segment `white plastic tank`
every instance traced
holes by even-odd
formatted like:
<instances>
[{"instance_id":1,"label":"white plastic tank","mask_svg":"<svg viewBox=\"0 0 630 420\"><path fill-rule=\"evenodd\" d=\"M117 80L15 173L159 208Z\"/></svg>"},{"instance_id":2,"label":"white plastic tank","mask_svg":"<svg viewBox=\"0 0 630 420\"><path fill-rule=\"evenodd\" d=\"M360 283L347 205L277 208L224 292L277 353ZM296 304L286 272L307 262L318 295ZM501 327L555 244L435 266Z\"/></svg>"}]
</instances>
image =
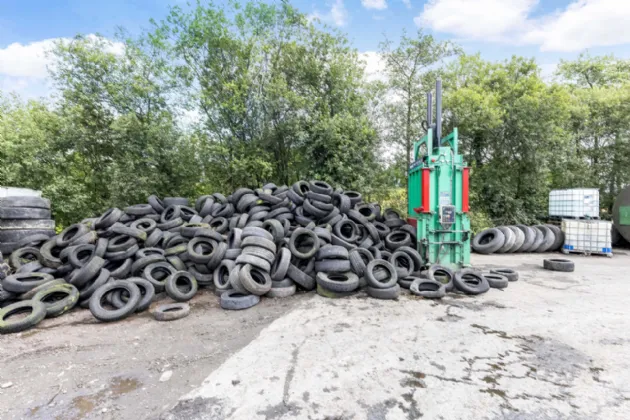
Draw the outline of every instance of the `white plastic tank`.
<instances>
[{"instance_id":1,"label":"white plastic tank","mask_svg":"<svg viewBox=\"0 0 630 420\"><path fill-rule=\"evenodd\" d=\"M599 189L568 189L566 190L552 190L549 194L549 217L556 217L583 218L592 219L599 219L600 215L599 198Z\"/></svg>"},{"instance_id":2,"label":"white plastic tank","mask_svg":"<svg viewBox=\"0 0 630 420\"><path fill-rule=\"evenodd\" d=\"M565 253L575 252L587 254L595 253L596 254L603 254L608 256L612 256L612 242L611 233L612 223L608 221L590 220L563 219L562 223L562 227L565 237L565 241L562 250Z\"/></svg>"}]
</instances>

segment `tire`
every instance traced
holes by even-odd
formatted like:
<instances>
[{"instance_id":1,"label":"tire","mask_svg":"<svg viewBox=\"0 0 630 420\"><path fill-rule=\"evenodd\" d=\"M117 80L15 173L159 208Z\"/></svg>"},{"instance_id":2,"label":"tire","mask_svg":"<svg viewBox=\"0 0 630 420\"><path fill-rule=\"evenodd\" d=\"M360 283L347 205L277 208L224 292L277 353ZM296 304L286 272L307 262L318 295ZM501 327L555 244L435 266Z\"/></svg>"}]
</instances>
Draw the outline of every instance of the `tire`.
<instances>
[{"instance_id":1,"label":"tire","mask_svg":"<svg viewBox=\"0 0 630 420\"><path fill-rule=\"evenodd\" d=\"M37 293L50 287L55 286L62 284L67 284L66 280L60 279L53 279L42 284L24 293L16 296L20 300L31 300Z\"/></svg>"},{"instance_id":2,"label":"tire","mask_svg":"<svg viewBox=\"0 0 630 420\"><path fill-rule=\"evenodd\" d=\"M260 297L256 295L244 295L240 292L233 290L235 291L228 291L223 293L220 298L220 305L223 309L232 310L238 310L247 309L256 305L260 302Z\"/></svg>"},{"instance_id":3,"label":"tire","mask_svg":"<svg viewBox=\"0 0 630 420\"><path fill-rule=\"evenodd\" d=\"M20 332L28 329L36 325L46 317L46 306L41 302L33 300L27 300L25 301L16 302L0 309L0 334L4 334ZM25 317L15 319L11 321L7 319L12 315L25 312L30 310L30 314Z\"/></svg>"},{"instance_id":4,"label":"tire","mask_svg":"<svg viewBox=\"0 0 630 420\"><path fill-rule=\"evenodd\" d=\"M410 256L414 263L414 267L411 271L411 272L420 271L424 266L424 262L422 258L417 250L411 247L405 246L398 248L397 251L401 251L406 253Z\"/></svg>"},{"instance_id":5,"label":"tire","mask_svg":"<svg viewBox=\"0 0 630 420\"><path fill-rule=\"evenodd\" d=\"M566 272L573 272L575 268L574 262L569 260L563 259L544 259L543 264L544 269L553 271Z\"/></svg>"},{"instance_id":6,"label":"tire","mask_svg":"<svg viewBox=\"0 0 630 420\"><path fill-rule=\"evenodd\" d=\"M470 295L476 295L484 293L488 291L490 286L484 276L479 272L468 268L456 272L454 278L454 284L456 289Z\"/></svg>"},{"instance_id":7,"label":"tire","mask_svg":"<svg viewBox=\"0 0 630 420\"><path fill-rule=\"evenodd\" d=\"M275 260L270 273L273 281L281 281L286 277L289 266L290 265L291 253L287 248L281 248L278 253Z\"/></svg>"},{"instance_id":8,"label":"tire","mask_svg":"<svg viewBox=\"0 0 630 420\"><path fill-rule=\"evenodd\" d=\"M537 252L538 249L543 245L544 239L544 234L542 230L534 227L530 227L535 233L535 239L533 244L529 251L530 252Z\"/></svg>"},{"instance_id":9,"label":"tire","mask_svg":"<svg viewBox=\"0 0 630 420\"><path fill-rule=\"evenodd\" d=\"M105 260L99 257L94 256L81 268L74 271L71 276L68 282L72 284L76 287L80 289L84 287L84 286L98 275L105 264Z\"/></svg>"},{"instance_id":10,"label":"tire","mask_svg":"<svg viewBox=\"0 0 630 420\"><path fill-rule=\"evenodd\" d=\"M427 271L426 275L428 280L436 281L441 284L445 285L445 292L451 292L454 288L454 281L455 273L447 267L433 264ZM442 280L446 276L446 283Z\"/></svg>"},{"instance_id":11,"label":"tire","mask_svg":"<svg viewBox=\"0 0 630 420\"><path fill-rule=\"evenodd\" d=\"M471 245L473 249L476 253L483 254L490 254L494 253L502 247L505 241L505 237L502 232L502 231L496 228L491 228L482 231L473 238Z\"/></svg>"},{"instance_id":12,"label":"tire","mask_svg":"<svg viewBox=\"0 0 630 420\"><path fill-rule=\"evenodd\" d=\"M411 246L412 242L411 236L409 233L402 231L395 231L388 234L385 238L385 245L389 250L394 251L399 248L405 246Z\"/></svg>"},{"instance_id":13,"label":"tire","mask_svg":"<svg viewBox=\"0 0 630 420\"><path fill-rule=\"evenodd\" d=\"M41 237L45 236L49 239L55 235L55 231L51 229L16 229L2 230L0 227L0 242L4 244L11 243L15 243L15 249L20 248L24 248L26 238L37 237Z\"/></svg>"},{"instance_id":14,"label":"tire","mask_svg":"<svg viewBox=\"0 0 630 420\"><path fill-rule=\"evenodd\" d=\"M398 283L400 287L405 289L409 289L414 280L418 277L414 277L410 276L411 277L402 278L398 280Z\"/></svg>"},{"instance_id":15,"label":"tire","mask_svg":"<svg viewBox=\"0 0 630 420\"><path fill-rule=\"evenodd\" d=\"M51 211L47 209L34 208L18 207L0 207L0 219L21 220L46 219L51 219Z\"/></svg>"},{"instance_id":16,"label":"tire","mask_svg":"<svg viewBox=\"0 0 630 420\"><path fill-rule=\"evenodd\" d=\"M444 284L438 281L428 279L416 278L410 286L409 289L412 294L426 298L433 299L439 299L443 298L446 294L446 288Z\"/></svg>"},{"instance_id":17,"label":"tire","mask_svg":"<svg viewBox=\"0 0 630 420\"><path fill-rule=\"evenodd\" d=\"M552 225L546 225L554 234L555 235L555 239L553 243L549 249L546 251L551 252L556 252L560 250L564 244L564 233L561 229L556 226Z\"/></svg>"},{"instance_id":18,"label":"tire","mask_svg":"<svg viewBox=\"0 0 630 420\"><path fill-rule=\"evenodd\" d=\"M52 235L41 233L32 233L33 231L26 230L24 231L10 231L0 232L0 236L2 233L19 232L23 232L21 237L17 236L6 242L14 242L16 239L19 248L28 247L38 247L42 245L46 242L50 240ZM1 236L0 241L4 241Z\"/></svg>"},{"instance_id":19,"label":"tire","mask_svg":"<svg viewBox=\"0 0 630 420\"><path fill-rule=\"evenodd\" d=\"M265 296L271 298L283 298L291 296L295 294L296 292L296 287L293 283L292 285L285 287L281 287L277 288L273 286Z\"/></svg>"},{"instance_id":20,"label":"tire","mask_svg":"<svg viewBox=\"0 0 630 420\"><path fill-rule=\"evenodd\" d=\"M68 262L76 269L82 268L94 255L95 248L94 245L88 244L84 244L73 247L72 251L69 252L68 257ZM61 263L61 260L58 262Z\"/></svg>"},{"instance_id":21,"label":"tire","mask_svg":"<svg viewBox=\"0 0 630 420\"><path fill-rule=\"evenodd\" d=\"M55 223L54 220L46 219L40 219L38 220L0 220L0 231L23 230L33 231L35 230L54 231L55 227Z\"/></svg>"},{"instance_id":22,"label":"tire","mask_svg":"<svg viewBox=\"0 0 630 420\"><path fill-rule=\"evenodd\" d=\"M166 304L158 306L153 313L154 318L158 321L171 321L183 318L189 315L190 311L190 305L183 303L175 303L171 304Z\"/></svg>"},{"instance_id":23,"label":"tire","mask_svg":"<svg viewBox=\"0 0 630 420\"><path fill-rule=\"evenodd\" d=\"M54 279L52 275L43 273L32 273L26 273L14 274L6 277L2 282L2 287L5 291L17 294L21 294L29 291L37 287Z\"/></svg>"},{"instance_id":24,"label":"tire","mask_svg":"<svg viewBox=\"0 0 630 420\"><path fill-rule=\"evenodd\" d=\"M174 300L180 302L184 302L193 298L198 290L197 280L191 274L186 271L177 271L167 278L165 282L165 290L168 296ZM183 280L188 290L181 290L179 283Z\"/></svg>"},{"instance_id":25,"label":"tire","mask_svg":"<svg viewBox=\"0 0 630 420\"><path fill-rule=\"evenodd\" d=\"M507 287L509 283L508 278L504 276L499 274L490 273L488 274L484 274L484 276L488 282L490 288L503 289Z\"/></svg>"},{"instance_id":26,"label":"tire","mask_svg":"<svg viewBox=\"0 0 630 420\"><path fill-rule=\"evenodd\" d=\"M533 227L542 232L543 236L543 240L540 246L533 251L536 252L543 253L548 251L553 245L556 239L554 234L552 230L546 226L542 225L537 225Z\"/></svg>"},{"instance_id":27,"label":"tire","mask_svg":"<svg viewBox=\"0 0 630 420\"><path fill-rule=\"evenodd\" d=\"M166 197L162 200L165 209L170 206L178 205L181 206L188 206L190 201L186 198L180 197Z\"/></svg>"},{"instance_id":28,"label":"tire","mask_svg":"<svg viewBox=\"0 0 630 420\"><path fill-rule=\"evenodd\" d=\"M326 245L328 246L321 247L317 253L316 260L336 259L347 260L349 259L349 253L347 249L341 246L333 245Z\"/></svg>"},{"instance_id":29,"label":"tire","mask_svg":"<svg viewBox=\"0 0 630 420\"><path fill-rule=\"evenodd\" d=\"M246 295L250 294L242 285L240 279L240 272L242 268L242 265L235 265L235 267L230 271L229 280L230 285L233 290L241 294Z\"/></svg>"},{"instance_id":30,"label":"tire","mask_svg":"<svg viewBox=\"0 0 630 420\"><path fill-rule=\"evenodd\" d=\"M28 208L49 209L51 208L50 201L47 199L39 197L23 196L9 196L0 198L0 207L15 207Z\"/></svg>"},{"instance_id":31,"label":"tire","mask_svg":"<svg viewBox=\"0 0 630 420\"><path fill-rule=\"evenodd\" d=\"M505 237L503 246L499 248L496 252L500 254L507 253L514 245L516 240L516 236L513 231L506 226L501 226L497 228L503 233Z\"/></svg>"},{"instance_id":32,"label":"tire","mask_svg":"<svg viewBox=\"0 0 630 420\"><path fill-rule=\"evenodd\" d=\"M367 294L371 297L378 299L389 300L394 300L398 298L400 294L400 287L397 283L393 287L387 288L375 288L368 286L366 289Z\"/></svg>"},{"instance_id":33,"label":"tire","mask_svg":"<svg viewBox=\"0 0 630 420\"><path fill-rule=\"evenodd\" d=\"M356 294L356 292L355 291L347 292L335 292L327 289L318 284L316 288L316 293L321 296L327 298L335 299L347 297Z\"/></svg>"},{"instance_id":34,"label":"tire","mask_svg":"<svg viewBox=\"0 0 630 420\"><path fill-rule=\"evenodd\" d=\"M98 276L92 281L88 283L81 289L79 289L80 296L79 297L80 300L84 300L89 299L94 292L99 288L105 284L110 281L111 277L109 270L103 268L100 271Z\"/></svg>"},{"instance_id":35,"label":"tire","mask_svg":"<svg viewBox=\"0 0 630 420\"><path fill-rule=\"evenodd\" d=\"M165 290L165 283L168 278L177 271L168 263L164 262L157 262L159 263L154 263L147 266L143 269L142 277L149 281L154 286L156 294ZM156 278L156 273L161 273L161 275Z\"/></svg>"},{"instance_id":36,"label":"tire","mask_svg":"<svg viewBox=\"0 0 630 420\"><path fill-rule=\"evenodd\" d=\"M298 228L292 233L289 244L289 249L296 258L303 259L310 259L319 251L319 241L317 235L311 230L303 228ZM310 247L303 251L300 245L305 243L309 238L311 241Z\"/></svg>"},{"instance_id":37,"label":"tire","mask_svg":"<svg viewBox=\"0 0 630 420\"><path fill-rule=\"evenodd\" d=\"M271 265L268 261L264 259L254 255L250 255L241 253L235 260L236 264L242 265L249 264L260 269L265 272L269 273L271 270Z\"/></svg>"},{"instance_id":38,"label":"tire","mask_svg":"<svg viewBox=\"0 0 630 420\"><path fill-rule=\"evenodd\" d=\"M326 260L315 261L315 271L325 273L342 273L351 271L351 265L349 260L333 259L324 259Z\"/></svg>"},{"instance_id":39,"label":"tire","mask_svg":"<svg viewBox=\"0 0 630 420\"><path fill-rule=\"evenodd\" d=\"M315 289L316 285L315 279L291 263L287 271L287 276L296 283L306 290L311 290Z\"/></svg>"},{"instance_id":40,"label":"tire","mask_svg":"<svg viewBox=\"0 0 630 420\"><path fill-rule=\"evenodd\" d=\"M261 296L267 293L272 288L272 280L268 273L257 268L249 264L247 264L240 270L239 277L241 285L249 292L254 295Z\"/></svg>"},{"instance_id":41,"label":"tire","mask_svg":"<svg viewBox=\"0 0 630 420\"><path fill-rule=\"evenodd\" d=\"M516 227L520 229L525 235L525 239L521 248L514 252L521 252L519 253L529 252L530 249L533 248L534 242L536 237L536 233L533 229L528 226L524 225L516 225Z\"/></svg>"},{"instance_id":42,"label":"tire","mask_svg":"<svg viewBox=\"0 0 630 420\"><path fill-rule=\"evenodd\" d=\"M257 247L265 249L269 251L274 254L277 252L277 248L274 242L265 238L253 236L245 237L241 242L241 248L252 247Z\"/></svg>"},{"instance_id":43,"label":"tire","mask_svg":"<svg viewBox=\"0 0 630 420\"><path fill-rule=\"evenodd\" d=\"M110 271L110 276L115 279L127 278L131 272L132 260L130 257L129 259L123 260L111 261L107 261L103 268Z\"/></svg>"},{"instance_id":44,"label":"tire","mask_svg":"<svg viewBox=\"0 0 630 420\"><path fill-rule=\"evenodd\" d=\"M490 273L495 274L497 274L506 277L510 282L517 281L519 278L519 273L514 270L507 268L497 268L499 269L494 269L490 270Z\"/></svg>"},{"instance_id":45,"label":"tire","mask_svg":"<svg viewBox=\"0 0 630 420\"><path fill-rule=\"evenodd\" d=\"M105 322L110 322L120 320L125 318L131 314L134 313L140 301L141 295L140 291L137 285L131 282L123 281L112 281L97 289L90 298L89 303L89 308L94 317L100 321ZM124 290L129 294L128 299L123 307L113 310L108 310L103 307L103 300L107 294L117 290Z\"/></svg>"},{"instance_id":46,"label":"tire","mask_svg":"<svg viewBox=\"0 0 630 420\"><path fill-rule=\"evenodd\" d=\"M397 276L397 272L393 265L388 262L384 260L375 259L368 264L366 268L365 276L367 280L369 287L373 288L377 288L386 289L394 287L397 283L398 278ZM375 268L383 268L390 274L381 279L377 279L375 276Z\"/></svg>"},{"instance_id":47,"label":"tire","mask_svg":"<svg viewBox=\"0 0 630 420\"><path fill-rule=\"evenodd\" d=\"M273 236L267 231L261 227L258 227L248 226L244 228L241 236L243 240L244 239L250 236L256 236L264 238L273 241Z\"/></svg>"},{"instance_id":48,"label":"tire","mask_svg":"<svg viewBox=\"0 0 630 420\"><path fill-rule=\"evenodd\" d=\"M357 275L349 271L345 272L330 273L317 272L316 281L318 285L328 290L335 292L350 292L356 290L359 285L359 279Z\"/></svg>"},{"instance_id":49,"label":"tire","mask_svg":"<svg viewBox=\"0 0 630 420\"><path fill-rule=\"evenodd\" d=\"M522 230L515 226L508 226L508 227L515 235L515 242L513 246L506 252L509 253L513 253L517 252L522 248L525 241L525 234Z\"/></svg>"},{"instance_id":50,"label":"tire","mask_svg":"<svg viewBox=\"0 0 630 420\"><path fill-rule=\"evenodd\" d=\"M352 271L360 277L363 277L367 268L367 264L374 259L373 255L365 248L356 248L351 250L349 254L349 259L351 266Z\"/></svg>"},{"instance_id":51,"label":"tire","mask_svg":"<svg viewBox=\"0 0 630 420\"><path fill-rule=\"evenodd\" d=\"M214 270L213 277L213 282L216 290L226 291L232 288L229 281L229 276L231 271L235 266L235 262L230 260L223 260L218 267Z\"/></svg>"},{"instance_id":52,"label":"tire","mask_svg":"<svg viewBox=\"0 0 630 420\"><path fill-rule=\"evenodd\" d=\"M34 301L38 301L44 304L46 308L46 316L47 318L59 316L73 308L78 303L79 297L79 292L73 285L67 284L60 284L58 285L52 286L38 292L33 298ZM60 294L66 296L61 299L53 300L51 299L59 296Z\"/></svg>"},{"instance_id":53,"label":"tire","mask_svg":"<svg viewBox=\"0 0 630 420\"><path fill-rule=\"evenodd\" d=\"M409 276L413 270L414 272L415 264L410 255L405 252L401 251L395 251L390 257L389 261L395 268L399 279Z\"/></svg>"},{"instance_id":54,"label":"tire","mask_svg":"<svg viewBox=\"0 0 630 420\"><path fill-rule=\"evenodd\" d=\"M21 266L30 262L41 261L41 256L40 252L37 248L31 247L21 248L14 251L9 258L9 262L12 267L17 271Z\"/></svg>"}]
</instances>

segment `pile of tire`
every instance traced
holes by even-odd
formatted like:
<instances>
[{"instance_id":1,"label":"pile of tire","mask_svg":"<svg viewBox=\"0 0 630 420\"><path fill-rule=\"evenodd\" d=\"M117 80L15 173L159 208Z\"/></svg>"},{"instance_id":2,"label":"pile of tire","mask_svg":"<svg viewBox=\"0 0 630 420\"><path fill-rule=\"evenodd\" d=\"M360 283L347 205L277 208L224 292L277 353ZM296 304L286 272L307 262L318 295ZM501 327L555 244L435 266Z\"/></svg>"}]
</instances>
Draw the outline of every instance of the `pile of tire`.
<instances>
[{"instance_id":1,"label":"pile of tire","mask_svg":"<svg viewBox=\"0 0 630 420\"><path fill-rule=\"evenodd\" d=\"M23 239L33 235L45 235L51 238L55 233L55 222L51 218L50 201L41 197L27 196L10 196L0 198L0 252L7 255L24 245Z\"/></svg>"},{"instance_id":2,"label":"pile of tire","mask_svg":"<svg viewBox=\"0 0 630 420\"><path fill-rule=\"evenodd\" d=\"M564 243L564 234L561 229L553 225L537 225L533 226L519 225L513 226L501 226L494 228L487 229L475 235L471 243L472 248L475 252L480 254L525 253L529 252L533 253L556 252L560 250Z\"/></svg>"},{"instance_id":3,"label":"pile of tire","mask_svg":"<svg viewBox=\"0 0 630 420\"><path fill-rule=\"evenodd\" d=\"M20 247L9 256L10 272L0 273L0 333L16 332L37 324L45 316L59 316L76 306L88 308L99 321L115 321L148 309L157 295L165 294L177 302L187 302L202 288L210 289L220 297L220 306L226 309L246 309L259 303L262 296L277 298L287 297L299 290L317 290L322 296L335 297L350 294L364 286L371 297L394 300L400 294L400 284L409 287L420 275L425 264L416 250L416 230L391 209L382 210L377 203L365 203L358 192L337 190L322 181L300 181L289 187L268 184L259 189L240 188L227 197L219 193L199 197L192 206L186 198L148 198L148 203L110 209L97 218L88 219L68 227L55 237L38 234L23 240ZM31 314L21 322L13 322L10 315L28 310ZM169 307L160 312L156 319L168 319Z\"/></svg>"}]
</instances>

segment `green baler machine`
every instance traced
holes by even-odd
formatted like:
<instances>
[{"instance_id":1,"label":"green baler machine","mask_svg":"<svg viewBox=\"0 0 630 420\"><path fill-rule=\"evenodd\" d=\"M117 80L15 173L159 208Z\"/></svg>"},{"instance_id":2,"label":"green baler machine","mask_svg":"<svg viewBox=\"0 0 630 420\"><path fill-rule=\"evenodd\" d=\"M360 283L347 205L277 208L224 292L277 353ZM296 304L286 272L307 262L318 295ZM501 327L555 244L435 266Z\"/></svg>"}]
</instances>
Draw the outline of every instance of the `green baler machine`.
<instances>
[{"instance_id":1,"label":"green baler machine","mask_svg":"<svg viewBox=\"0 0 630 420\"><path fill-rule=\"evenodd\" d=\"M447 137L442 138L441 81L436 82L436 123L432 124L432 93L427 94L428 113L427 111L426 135L414 143L413 152L414 160L408 171L408 222L417 227L418 250L428 265L437 264L454 269L470 266L470 222L467 214L469 210L468 189L469 169L458 151L458 140L456 127Z\"/></svg>"}]
</instances>

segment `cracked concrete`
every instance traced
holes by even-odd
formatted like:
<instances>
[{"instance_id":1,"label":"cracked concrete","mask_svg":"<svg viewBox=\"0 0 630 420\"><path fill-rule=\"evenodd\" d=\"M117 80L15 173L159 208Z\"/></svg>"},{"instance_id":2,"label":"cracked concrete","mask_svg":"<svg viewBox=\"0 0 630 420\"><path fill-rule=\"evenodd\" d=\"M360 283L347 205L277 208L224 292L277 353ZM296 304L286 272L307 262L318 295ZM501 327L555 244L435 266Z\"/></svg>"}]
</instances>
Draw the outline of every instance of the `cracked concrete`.
<instances>
[{"instance_id":1,"label":"cracked concrete","mask_svg":"<svg viewBox=\"0 0 630 420\"><path fill-rule=\"evenodd\" d=\"M397 302L366 299L361 294L341 300L330 300L314 295L263 330L258 338L229 359L209 376L200 387L183 396L178 405L197 399L219 399L223 410L214 418L201 411L187 419L420 419L628 419L630 414L630 365L622 349L627 351L630 322L627 309L627 296L630 291L630 275L623 268L630 266L630 258L624 256L608 259L573 257L577 265L576 273L554 273L540 269L543 255L515 256L475 256L475 263L488 268L494 265L520 269L522 279L503 291L497 290L475 297L452 295L440 301L429 301L406 295ZM177 407L162 414L165 419L176 419ZM235 376L241 381L237 387L225 386ZM284 381L270 381L273 376L285 377Z\"/></svg>"},{"instance_id":2,"label":"cracked concrete","mask_svg":"<svg viewBox=\"0 0 630 420\"><path fill-rule=\"evenodd\" d=\"M172 323L158 323L141 314L119 323L99 324L82 310L57 319L44 321L38 328L18 335L0 337L0 383L13 382L13 387L0 390L0 419L42 418L85 419L233 419L237 420L336 419L412 420L416 419L629 419L630 414L630 321L628 303L630 288L630 256L616 255L613 259L576 257L576 273L555 273L541 269L544 255L474 256L473 263L481 267L515 267L522 279L501 290L474 297L453 294L440 301L429 301L406 294L397 301L378 301L362 293L334 301L309 293L285 299L263 299L261 304L247 311L230 312L219 309L214 296L206 292L194 298L191 316ZM169 382L158 382L164 368L175 371Z\"/></svg>"}]
</instances>

